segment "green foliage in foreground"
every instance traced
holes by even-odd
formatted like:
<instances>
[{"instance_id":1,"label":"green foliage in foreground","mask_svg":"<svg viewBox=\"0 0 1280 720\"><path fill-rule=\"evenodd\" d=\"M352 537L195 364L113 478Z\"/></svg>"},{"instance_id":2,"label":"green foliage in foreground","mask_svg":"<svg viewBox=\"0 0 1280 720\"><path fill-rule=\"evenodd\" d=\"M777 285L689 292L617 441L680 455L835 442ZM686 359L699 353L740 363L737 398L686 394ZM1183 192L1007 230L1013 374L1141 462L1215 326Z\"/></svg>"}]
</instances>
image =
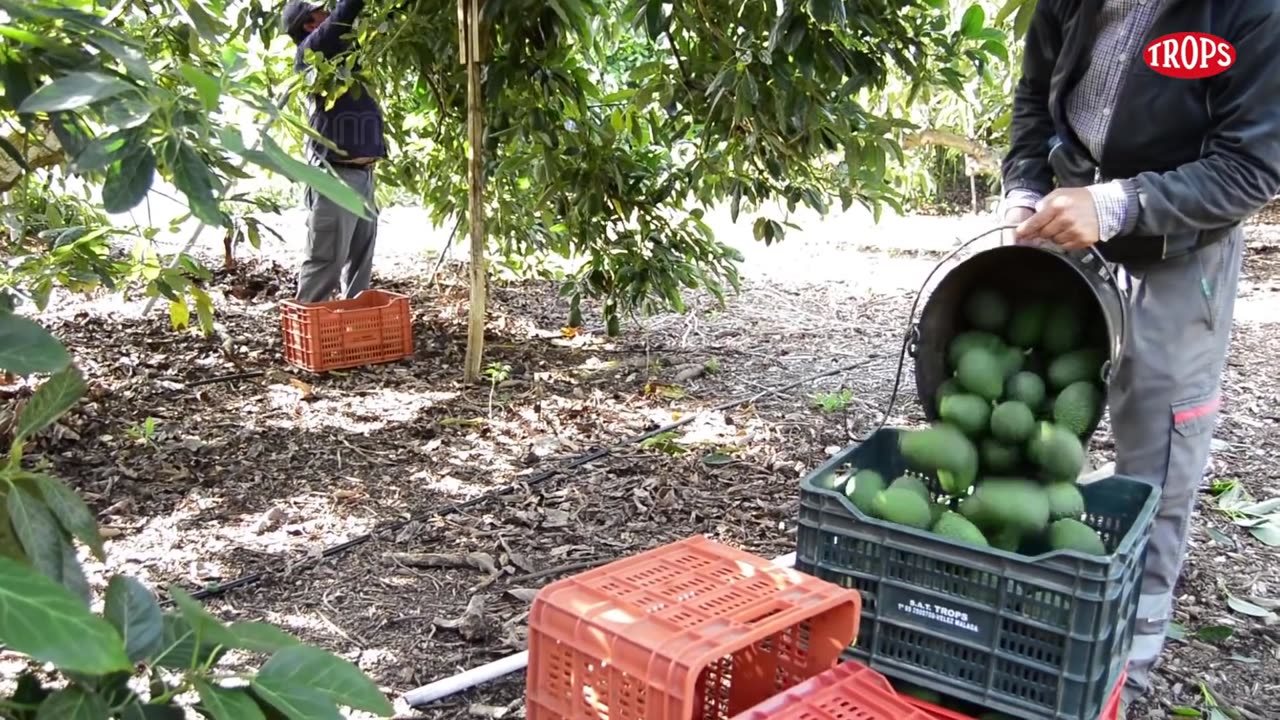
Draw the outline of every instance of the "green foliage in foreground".
<instances>
[{"instance_id":1,"label":"green foliage in foreground","mask_svg":"<svg viewBox=\"0 0 1280 720\"><path fill-rule=\"evenodd\" d=\"M23 447L75 406L88 387L64 346L39 325L24 317L0 309L0 373L47 376L20 412L7 458L0 465L0 646L56 668L67 683L56 689L44 686L35 672L23 673L12 696L0 698L0 717L9 720L180 720L184 715L174 698L193 690L198 694L197 712L211 720L340 720L340 705L388 717L394 711L380 690L351 663L310 645L271 625L258 622L222 623L177 586L167 590L177 609L163 611L154 594L134 578L117 574L108 581L101 615L90 611L91 591L77 555L77 542L104 561L104 544L93 514L78 495L47 469L24 463ZM232 673L219 663L230 649L266 657L256 673ZM145 678L147 690L141 692L130 686L134 678Z\"/></svg>"}]
</instances>

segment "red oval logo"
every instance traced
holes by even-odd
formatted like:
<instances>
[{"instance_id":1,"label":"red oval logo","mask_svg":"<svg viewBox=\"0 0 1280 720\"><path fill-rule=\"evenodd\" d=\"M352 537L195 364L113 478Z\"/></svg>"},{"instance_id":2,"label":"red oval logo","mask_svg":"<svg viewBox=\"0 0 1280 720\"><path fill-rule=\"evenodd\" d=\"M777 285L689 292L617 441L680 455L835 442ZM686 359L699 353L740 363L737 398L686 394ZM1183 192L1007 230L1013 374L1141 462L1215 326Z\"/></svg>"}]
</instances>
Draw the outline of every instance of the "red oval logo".
<instances>
[{"instance_id":1,"label":"red oval logo","mask_svg":"<svg viewBox=\"0 0 1280 720\"><path fill-rule=\"evenodd\" d=\"M1194 32L1183 32L1165 35L1152 41L1144 50L1144 60L1153 71L1168 77L1182 79L1199 79L1214 76L1230 68L1236 60L1236 51L1231 43L1213 34Z\"/></svg>"}]
</instances>

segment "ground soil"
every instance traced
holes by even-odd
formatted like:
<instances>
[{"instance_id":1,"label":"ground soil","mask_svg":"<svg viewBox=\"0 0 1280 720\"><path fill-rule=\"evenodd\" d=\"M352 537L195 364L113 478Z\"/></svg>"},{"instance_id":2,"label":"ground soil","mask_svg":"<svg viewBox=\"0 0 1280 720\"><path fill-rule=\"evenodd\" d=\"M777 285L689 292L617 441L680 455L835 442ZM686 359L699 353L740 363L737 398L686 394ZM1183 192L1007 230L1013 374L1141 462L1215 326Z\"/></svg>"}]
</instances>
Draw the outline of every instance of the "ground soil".
<instances>
[{"instance_id":1,"label":"ground soil","mask_svg":"<svg viewBox=\"0 0 1280 720\"><path fill-rule=\"evenodd\" d=\"M928 269L956 244L937 230L985 227L990 218L902 220L891 226L803 235L767 251L749 248L744 289L723 308L700 296L689 314L649 317L616 339L602 337L597 315L577 334L561 332L569 309L549 282L498 283L493 289L488 328L490 382L469 388L461 383L467 292L462 269L448 262L433 277L417 246L387 246L376 285L412 296L415 353L399 363L316 376L283 365L277 306L292 292L292 258L288 252L242 253L236 269L219 271L213 282L219 330L210 338L172 331L162 313L141 315L137 303L66 301L49 318L92 381L92 396L34 449L88 497L108 535L109 561L88 566L98 588L112 572L127 572L158 588L213 589L207 605L223 619L266 619L353 660L384 686L389 696L523 649L530 593L551 580L698 533L770 558L794 550L799 478L882 421L894 385L901 337L915 293ZM1258 500L1280 495L1277 384L1280 373L1280 222L1268 211L1252 227L1217 443L1179 592L1180 639L1172 641L1152 692L1130 717L1169 718L1181 706L1205 708L1204 686L1248 720L1280 717L1280 625L1233 611L1228 595L1280 604L1277 554L1212 507L1214 483L1237 481ZM515 675L404 717L514 716L522 710L523 675ZM890 425L922 422L908 362ZM693 414L694 422L639 443L618 443ZM606 458L556 471L592 449L613 446ZM858 367L772 394L769 390L856 363ZM1111 452L1104 428L1093 450L1098 464Z\"/></svg>"}]
</instances>

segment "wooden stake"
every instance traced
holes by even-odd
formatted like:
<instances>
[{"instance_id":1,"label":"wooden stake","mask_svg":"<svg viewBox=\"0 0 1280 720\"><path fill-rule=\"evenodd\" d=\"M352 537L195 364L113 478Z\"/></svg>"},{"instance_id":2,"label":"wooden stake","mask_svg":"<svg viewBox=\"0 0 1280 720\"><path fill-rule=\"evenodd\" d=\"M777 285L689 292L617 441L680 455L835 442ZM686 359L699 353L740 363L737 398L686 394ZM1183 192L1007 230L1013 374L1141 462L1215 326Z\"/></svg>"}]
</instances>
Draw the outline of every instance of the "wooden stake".
<instances>
[{"instance_id":1,"label":"wooden stake","mask_svg":"<svg viewBox=\"0 0 1280 720\"><path fill-rule=\"evenodd\" d=\"M464 379L467 383L479 382L482 370L486 319L487 281L483 202L483 164L484 130L481 102L482 94L481 81L480 0L459 0L460 6L465 5L465 12L461 13L465 27L464 38L460 38L467 66L468 88L468 139L470 148L469 169L469 211L471 248L470 257L470 287L469 326L465 360Z\"/></svg>"}]
</instances>

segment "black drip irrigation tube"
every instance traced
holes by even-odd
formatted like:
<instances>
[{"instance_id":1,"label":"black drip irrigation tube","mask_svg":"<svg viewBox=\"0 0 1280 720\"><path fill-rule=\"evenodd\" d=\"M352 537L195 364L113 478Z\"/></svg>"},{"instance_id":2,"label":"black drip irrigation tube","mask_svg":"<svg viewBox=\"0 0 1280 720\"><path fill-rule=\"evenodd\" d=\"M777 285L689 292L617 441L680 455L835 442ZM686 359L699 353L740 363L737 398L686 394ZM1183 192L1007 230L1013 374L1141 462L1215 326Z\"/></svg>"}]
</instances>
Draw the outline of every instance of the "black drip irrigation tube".
<instances>
[{"instance_id":1,"label":"black drip irrigation tube","mask_svg":"<svg viewBox=\"0 0 1280 720\"><path fill-rule=\"evenodd\" d=\"M752 395L741 397L689 415L679 420L623 440L610 447L597 447L558 466L544 470L518 482L485 493L465 501L458 502L415 516L389 523L366 534L327 548L317 556L292 564L293 568L310 566L343 553L386 533L396 531L416 521L422 522L446 517L488 501L503 493L507 493L522 487L536 487L556 476L608 456L613 450L629 446L688 424L705 412L715 412L727 410L755 401L763 397L782 393L813 381L859 368L881 356L870 352L863 360L820 372L778 387L766 389ZM191 593L193 598L203 600L222 595L230 591L256 584L272 574L272 570L264 569ZM888 409L877 427L883 427L891 412L898 392L898 382L895 383ZM897 373L900 380L907 344L904 340L903 349L899 354Z\"/></svg>"}]
</instances>

